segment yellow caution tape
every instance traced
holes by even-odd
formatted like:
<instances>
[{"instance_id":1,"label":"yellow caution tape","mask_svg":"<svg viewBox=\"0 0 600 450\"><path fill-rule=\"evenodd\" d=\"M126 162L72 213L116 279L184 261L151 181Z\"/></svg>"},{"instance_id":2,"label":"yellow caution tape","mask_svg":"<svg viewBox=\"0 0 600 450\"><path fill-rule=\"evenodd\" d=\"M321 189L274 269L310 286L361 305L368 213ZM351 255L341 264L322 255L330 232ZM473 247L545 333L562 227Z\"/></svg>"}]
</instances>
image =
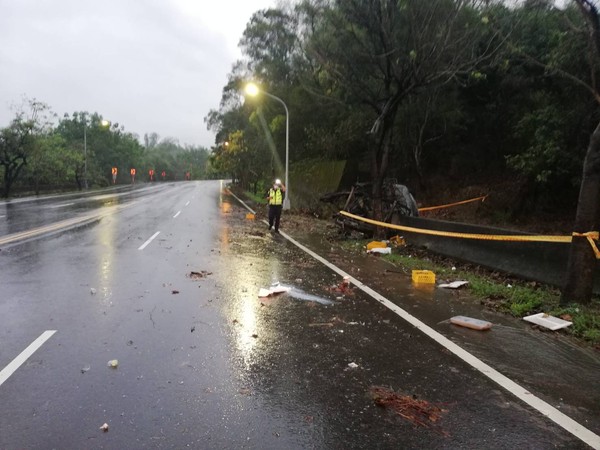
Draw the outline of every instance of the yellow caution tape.
<instances>
[{"instance_id":1,"label":"yellow caution tape","mask_svg":"<svg viewBox=\"0 0 600 450\"><path fill-rule=\"evenodd\" d=\"M597 259L600 259L600 253L595 242L596 240L600 239L600 232L573 233L572 236L553 235L497 235L479 234L439 231L391 224L373 220L349 213L345 211L340 211L340 214L356 220L382 227L422 234L457 238L496 241L531 242L547 242L568 243L572 242L572 237L585 237L588 239Z\"/></svg>"},{"instance_id":2,"label":"yellow caution tape","mask_svg":"<svg viewBox=\"0 0 600 450\"><path fill-rule=\"evenodd\" d=\"M428 207L419 208L418 211L421 212L431 211L434 210L447 208L455 206L472 202L479 201L481 200L483 202L489 196L487 195L483 196L471 199L457 202L443 205Z\"/></svg>"},{"instance_id":3,"label":"yellow caution tape","mask_svg":"<svg viewBox=\"0 0 600 450\"><path fill-rule=\"evenodd\" d=\"M600 259L600 252L597 246L595 241L599 240L600 234L599 232L591 232L581 233L573 232L572 236L581 237L586 237L592 248L594 252L597 259Z\"/></svg>"}]
</instances>

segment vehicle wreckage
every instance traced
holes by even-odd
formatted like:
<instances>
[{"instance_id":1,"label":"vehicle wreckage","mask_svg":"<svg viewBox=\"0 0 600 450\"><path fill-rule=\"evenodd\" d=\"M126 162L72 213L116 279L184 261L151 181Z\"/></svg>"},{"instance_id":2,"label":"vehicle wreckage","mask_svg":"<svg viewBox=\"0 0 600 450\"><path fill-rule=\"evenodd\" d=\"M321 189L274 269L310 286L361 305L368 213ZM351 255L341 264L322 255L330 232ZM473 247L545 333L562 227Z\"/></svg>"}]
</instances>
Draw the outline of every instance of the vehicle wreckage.
<instances>
[{"instance_id":1,"label":"vehicle wreckage","mask_svg":"<svg viewBox=\"0 0 600 450\"><path fill-rule=\"evenodd\" d=\"M382 188L382 221L387 223L398 224L400 217L405 216L418 217L418 210L416 201L406 186L398 183L393 179L384 180ZM368 182L355 183L350 190L328 193L321 196L320 200L334 205L339 209L366 218L373 219L372 183ZM343 229L353 230L369 235L373 235L376 226L347 217L338 213L334 217L335 223Z\"/></svg>"}]
</instances>

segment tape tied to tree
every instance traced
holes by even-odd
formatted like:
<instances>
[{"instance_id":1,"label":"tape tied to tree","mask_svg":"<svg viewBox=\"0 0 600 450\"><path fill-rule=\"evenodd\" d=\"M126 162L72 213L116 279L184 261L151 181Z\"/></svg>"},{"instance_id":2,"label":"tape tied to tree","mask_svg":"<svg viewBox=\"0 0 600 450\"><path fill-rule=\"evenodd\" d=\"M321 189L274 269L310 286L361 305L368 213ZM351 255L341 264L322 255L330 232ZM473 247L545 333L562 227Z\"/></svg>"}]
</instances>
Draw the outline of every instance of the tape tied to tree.
<instances>
[{"instance_id":1,"label":"tape tied to tree","mask_svg":"<svg viewBox=\"0 0 600 450\"><path fill-rule=\"evenodd\" d=\"M456 238L495 241L528 242L548 242L571 243L573 236L580 237L586 237L592 248L595 254L597 259L600 259L600 251L597 246L595 241L600 240L600 232L596 231L592 231L584 233L573 232L572 236L552 235L494 235L452 232L446 231L441 231L398 225L377 221L359 216L345 211L340 211L340 214L350 218L381 227L410 232L429 235Z\"/></svg>"}]
</instances>

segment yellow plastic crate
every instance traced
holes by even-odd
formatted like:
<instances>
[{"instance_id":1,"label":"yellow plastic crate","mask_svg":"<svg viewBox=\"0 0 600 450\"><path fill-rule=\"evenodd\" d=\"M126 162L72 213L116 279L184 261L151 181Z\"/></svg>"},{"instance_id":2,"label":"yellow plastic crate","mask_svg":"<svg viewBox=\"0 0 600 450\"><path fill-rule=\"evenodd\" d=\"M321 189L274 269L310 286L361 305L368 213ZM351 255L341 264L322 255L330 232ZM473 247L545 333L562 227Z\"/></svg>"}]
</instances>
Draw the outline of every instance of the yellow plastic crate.
<instances>
[{"instance_id":1,"label":"yellow plastic crate","mask_svg":"<svg viewBox=\"0 0 600 450\"><path fill-rule=\"evenodd\" d=\"M412 280L414 283L429 284L435 284L435 273L431 271L427 270L412 270Z\"/></svg>"}]
</instances>

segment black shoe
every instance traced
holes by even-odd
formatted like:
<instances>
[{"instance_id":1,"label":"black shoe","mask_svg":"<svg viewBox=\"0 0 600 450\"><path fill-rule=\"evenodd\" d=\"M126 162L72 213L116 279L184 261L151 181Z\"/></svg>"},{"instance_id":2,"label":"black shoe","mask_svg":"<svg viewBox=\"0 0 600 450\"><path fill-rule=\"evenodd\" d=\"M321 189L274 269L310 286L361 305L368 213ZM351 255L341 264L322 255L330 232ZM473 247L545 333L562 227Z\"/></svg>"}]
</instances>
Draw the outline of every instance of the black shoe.
<instances>
[{"instance_id":1,"label":"black shoe","mask_svg":"<svg viewBox=\"0 0 600 450\"><path fill-rule=\"evenodd\" d=\"M272 226L269 226L268 228L269 232L272 228Z\"/></svg>"},{"instance_id":2,"label":"black shoe","mask_svg":"<svg viewBox=\"0 0 600 450\"><path fill-rule=\"evenodd\" d=\"M277 229L275 229L275 233L278 234L279 234L279 230Z\"/></svg>"}]
</instances>

